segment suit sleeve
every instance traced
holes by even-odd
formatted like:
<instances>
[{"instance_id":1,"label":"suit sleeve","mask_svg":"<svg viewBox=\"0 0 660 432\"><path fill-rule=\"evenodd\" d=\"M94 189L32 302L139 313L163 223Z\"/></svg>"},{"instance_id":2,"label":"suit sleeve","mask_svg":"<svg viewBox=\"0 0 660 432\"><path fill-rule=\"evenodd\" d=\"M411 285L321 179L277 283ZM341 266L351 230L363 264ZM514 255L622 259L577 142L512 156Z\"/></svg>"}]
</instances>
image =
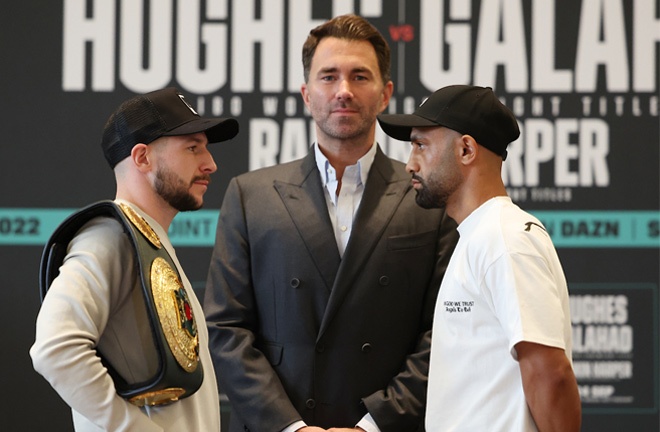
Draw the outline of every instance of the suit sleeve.
<instances>
[{"instance_id":1,"label":"suit sleeve","mask_svg":"<svg viewBox=\"0 0 660 432\"><path fill-rule=\"evenodd\" d=\"M363 399L364 404L382 432L394 432L423 430L423 424L426 402L431 340L431 332L433 317L437 295L451 255L458 240L458 233L456 229L456 223L443 212L438 234L435 267L428 286L419 336L415 348L407 357L399 374L394 377L386 388Z\"/></svg>"},{"instance_id":2,"label":"suit sleeve","mask_svg":"<svg viewBox=\"0 0 660 432\"><path fill-rule=\"evenodd\" d=\"M205 294L204 306L209 334L210 346L220 389L227 394L235 411L251 430L262 431L280 431L301 417L290 401L276 373L265 356L255 345L258 320L252 282L248 231L239 183L234 177L228 187L220 212L214 249L211 261Z\"/></svg>"}]
</instances>

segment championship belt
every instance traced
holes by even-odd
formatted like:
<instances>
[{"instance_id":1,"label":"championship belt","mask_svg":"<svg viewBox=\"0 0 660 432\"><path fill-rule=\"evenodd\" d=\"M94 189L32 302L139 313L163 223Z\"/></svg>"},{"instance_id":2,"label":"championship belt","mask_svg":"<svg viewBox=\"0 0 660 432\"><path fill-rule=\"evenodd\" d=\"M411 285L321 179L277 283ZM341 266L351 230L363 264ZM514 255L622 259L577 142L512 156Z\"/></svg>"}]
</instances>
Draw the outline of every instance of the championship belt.
<instances>
[{"instance_id":1,"label":"championship belt","mask_svg":"<svg viewBox=\"0 0 660 432\"><path fill-rule=\"evenodd\" d=\"M40 293L43 300L52 282L56 277L67 253L68 245L81 227L91 219L101 216L114 218L120 222L133 245L146 311L158 360L157 372L147 380L130 384L99 351L100 356L114 382L118 394L136 406L151 406L167 404L189 396L198 391L203 379L203 369L199 359L199 343L196 322L189 299L173 260L162 245L157 235L145 219L127 205L110 201L101 201L90 205L70 216L57 228L45 246L40 265Z\"/></svg>"}]
</instances>

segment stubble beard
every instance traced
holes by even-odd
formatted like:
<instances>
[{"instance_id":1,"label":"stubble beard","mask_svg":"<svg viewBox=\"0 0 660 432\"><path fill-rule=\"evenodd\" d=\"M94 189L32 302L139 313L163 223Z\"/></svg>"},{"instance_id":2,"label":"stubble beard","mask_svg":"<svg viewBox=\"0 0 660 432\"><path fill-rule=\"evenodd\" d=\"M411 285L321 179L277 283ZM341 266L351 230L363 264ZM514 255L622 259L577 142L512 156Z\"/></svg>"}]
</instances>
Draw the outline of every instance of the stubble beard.
<instances>
[{"instance_id":1,"label":"stubble beard","mask_svg":"<svg viewBox=\"0 0 660 432\"><path fill-rule=\"evenodd\" d=\"M327 136L334 139L343 140L352 140L356 138L368 136L374 125L377 113L375 110L365 113L363 109L359 109L359 116L357 119L351 118L347 118L328 113L323 117L315 114L314 119L320 130Z\"/></svg>"},{"instance_id":2,"label":"stubble beard","mask_svg":"<svg viewBox=\"0 0 660 432\"><path fill-rule=\"evenodd\" d=\"M420 207L427 209L442 208L446 206L447 196L431 189L425 180L418 176L413 175L413 179L419 182L421 186L420 188L416 189L416 202Z\"/></svg>"},{"instance_id":3,"label":"stubble beard","mask_svg":"<svg viewBox=\"0 0 660 432\"><path fill-rule=\"evenodd\" d=\"M421 207L426 209L441 208L445 208L451 195L460 187L461 180L457 173L447 172L442 176L430 176L427 180L413 173L413 179L419 182L421 187L416 190L416 203Z\"/></svg>"},{"instance_id":4,"label":"stubble beard","mask_svg":"<svg viewBox=\"0 0 660 432\"><path fill-rule=\"evenodd\" d=\"M419 206L426 209L441 208L446 208L450 198L459 188L463 181L463 176L457 164L453 158L452 149L452 145L448 145L440 157L435 169L430 172L427 179L420 176L413 172L412 178L420 183L420 187L416 189L416 201Z\"/></svg>"},{"instance_id":5,"label":"stubble beard","mask_svg":"<svg viewBox=\"0 0 660 432\"><path fill-rule=\"evenodd\" d=\"M203 178L201 177L196 177L187 185L180 177L170 170L166 168L159 168L156 173L156 177L154 185L156 193L173 208L181 212L199 210L203 205L203 200L197 200L195 196L190 193L189 189L195 181Z\"/></svg>"}]
</instances>

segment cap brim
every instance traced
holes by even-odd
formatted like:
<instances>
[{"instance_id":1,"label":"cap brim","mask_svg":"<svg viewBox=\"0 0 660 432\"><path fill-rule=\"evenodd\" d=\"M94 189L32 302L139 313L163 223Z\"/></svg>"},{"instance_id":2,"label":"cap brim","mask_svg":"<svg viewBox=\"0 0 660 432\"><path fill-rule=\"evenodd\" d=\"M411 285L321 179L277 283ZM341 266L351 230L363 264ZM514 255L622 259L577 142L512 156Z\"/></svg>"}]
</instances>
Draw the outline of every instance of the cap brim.
<instances>
[{"instance_id":1,"label":"cap brim","mask_svg":"<svg viewBox=\"0 0 660 432\"><path fill-rule=\"evenodd\" d=\"M187 135L201 132L205 132L209 143L215 143L229 140L235 137L239 131L239 125L236 119L230 118L198 118L179 126L162 135L168 136Z\"/></svg>"},{"instance_id":2,"label":"cap brim","mask_svg":"<svg viewBox=\"0 0 660 432\"><path fill-rule=\"evenodd\" d=\"M381 127L386 134L396 139L403 141L410 141L411 131L413 127L435 127L440 126L434 122L413 114L383 114L378 116L378 120Z\"/></svg>"}]
</instances>

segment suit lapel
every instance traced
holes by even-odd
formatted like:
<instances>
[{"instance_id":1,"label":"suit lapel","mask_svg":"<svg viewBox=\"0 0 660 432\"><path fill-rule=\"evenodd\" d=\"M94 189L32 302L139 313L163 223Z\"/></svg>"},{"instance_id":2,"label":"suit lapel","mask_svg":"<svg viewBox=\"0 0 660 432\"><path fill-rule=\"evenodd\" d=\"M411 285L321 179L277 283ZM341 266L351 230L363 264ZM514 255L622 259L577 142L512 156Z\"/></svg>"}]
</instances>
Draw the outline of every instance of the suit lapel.
<instances>
[{"instance_id":1,"label":"suit lapel","mask_svg":"<svg viewBox=\"0 0 660 432\"><path fill-rule=\"evenodd\" d=\"M275 181L274 186L279 194L321 275L326 285L326 290L331 291L340 262L340 258L327 208L323 187L316 168L314 152L310 151L298 166L301 171L293 174L291 182Z\"/></svg>"},{"instance_id":2,"label":"suit lapel","mask_svg":"<svg viewBox=\"0 0 660 432\"><path fill-rule=\"evenodd\" d=\"M354 282L377 243L410 186L410 178L399 175L395 172L391 162L378 147L376 156L369 174L363 197L352 228L351 236L336 276L327 308L321 326L319 337L323 334L349 291L355 288Z\"/></svg>"}]
</instances>

